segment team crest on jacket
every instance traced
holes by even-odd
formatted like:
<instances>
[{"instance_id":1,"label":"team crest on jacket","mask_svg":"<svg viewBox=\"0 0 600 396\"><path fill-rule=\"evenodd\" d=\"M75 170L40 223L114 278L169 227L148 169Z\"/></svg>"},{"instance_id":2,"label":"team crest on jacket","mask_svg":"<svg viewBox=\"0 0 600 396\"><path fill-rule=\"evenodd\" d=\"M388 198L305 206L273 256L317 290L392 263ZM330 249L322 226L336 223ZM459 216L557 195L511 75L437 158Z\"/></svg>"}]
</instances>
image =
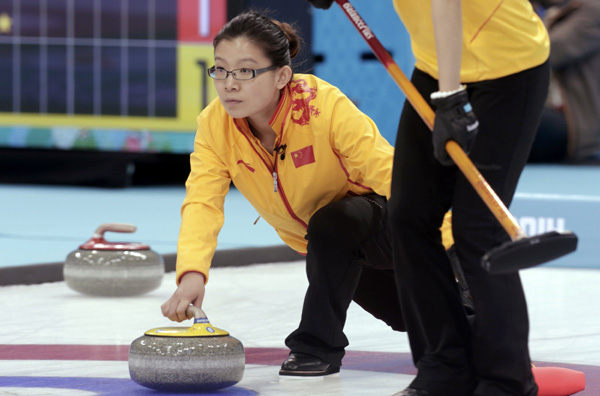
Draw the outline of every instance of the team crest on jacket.
<instances>
[{"instance_id":1,"label":"team crest on jacket","mask_svg":"<svg viewBox=\"0 0 600 396\"><path fill-rule=\"evenodd\" d=\"M291 118L293 122L299 125L308 125L311 116L318 117L320 113L319 109L309 103L316 98L316 87L309 87L305 80L299 79L300 80L295 80L290 84L291 90L292 114Z\"/></svg>"}]
</instances>

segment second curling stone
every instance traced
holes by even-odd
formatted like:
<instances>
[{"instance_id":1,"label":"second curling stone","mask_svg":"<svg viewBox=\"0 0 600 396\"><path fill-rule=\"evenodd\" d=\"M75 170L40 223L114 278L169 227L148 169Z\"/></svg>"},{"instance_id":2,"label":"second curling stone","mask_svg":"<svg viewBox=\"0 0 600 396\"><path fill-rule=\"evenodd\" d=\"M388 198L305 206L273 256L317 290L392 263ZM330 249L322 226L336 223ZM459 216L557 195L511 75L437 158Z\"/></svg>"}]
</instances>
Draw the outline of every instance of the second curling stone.
<instances>
[{"instance_id":1,"label":"second curling stone","mask_svg":"<svg viewBox=\"0 0 600 396\"><path fill-rule=\"evenodd\" d=\"M63 268L63 273L66 284L72 289L83 294L99 296L134 296L149 292L159 287L164 276L165 268L162 256L151 250L148 245L135 242L107 242L104 237L106 231L125 233L133 233L136 229L135 225L115 223L106 223L98 227L90 239L68 255Z\"/></svg>"}]
</instances>

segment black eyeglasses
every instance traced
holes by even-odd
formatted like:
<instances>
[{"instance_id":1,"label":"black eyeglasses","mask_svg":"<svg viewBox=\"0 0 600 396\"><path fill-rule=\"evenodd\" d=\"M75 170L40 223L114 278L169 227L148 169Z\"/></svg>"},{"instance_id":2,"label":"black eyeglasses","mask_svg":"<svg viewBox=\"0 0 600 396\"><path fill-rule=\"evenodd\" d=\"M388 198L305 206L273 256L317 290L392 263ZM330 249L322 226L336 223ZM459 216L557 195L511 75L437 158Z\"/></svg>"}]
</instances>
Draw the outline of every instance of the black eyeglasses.
<instances>
[{"instance_id":1,"label":"black eyeglasses","mask_svg":"<svg viewBox=\"0 0 600 396\"><path fill-rule=\"evenodd\" d=\"M254 78L260 74L275 69L279 66L272 66L260 69L256 69L242 68L229 71L223 68L213 66L207 70L209 76L214 79L219 80L226 80L230 73L234 79L241 80L249 80Z\"/></svg>"}]
</instances>

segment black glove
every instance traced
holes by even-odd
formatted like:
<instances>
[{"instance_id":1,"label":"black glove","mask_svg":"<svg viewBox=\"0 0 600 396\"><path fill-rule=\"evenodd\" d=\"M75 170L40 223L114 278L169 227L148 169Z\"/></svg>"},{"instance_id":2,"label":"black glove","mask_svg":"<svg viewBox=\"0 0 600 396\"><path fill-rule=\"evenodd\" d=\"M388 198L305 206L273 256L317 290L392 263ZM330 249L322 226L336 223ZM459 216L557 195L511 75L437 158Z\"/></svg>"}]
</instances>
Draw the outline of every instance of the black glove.
<instances>
[{"instance_id":1,"label":"black glove","mask_svg":"<svg viewBox=\"0 0 600 396\"><path fill-rule=\"evenodd\" d=\"M466 90L462 90L447 97L432 99L432 103L436 106L435 118L433 132L434 157L445 166L455 165L453 161L450 157L445 148L446 142L451 139L460 145L467 155L469 154L478 131L479 123L471 107Z\"/></svg>"},{"instance_id":2,"label":"black glove","mask_svg":"<svg viewBox=\"0 0 600 396\"><path fill-rule=\"evenodd\" d=\"M329 9L333 3L335 1L333 0L306 0L315 7L321 9Z\"/></svg>"}]
</instances>

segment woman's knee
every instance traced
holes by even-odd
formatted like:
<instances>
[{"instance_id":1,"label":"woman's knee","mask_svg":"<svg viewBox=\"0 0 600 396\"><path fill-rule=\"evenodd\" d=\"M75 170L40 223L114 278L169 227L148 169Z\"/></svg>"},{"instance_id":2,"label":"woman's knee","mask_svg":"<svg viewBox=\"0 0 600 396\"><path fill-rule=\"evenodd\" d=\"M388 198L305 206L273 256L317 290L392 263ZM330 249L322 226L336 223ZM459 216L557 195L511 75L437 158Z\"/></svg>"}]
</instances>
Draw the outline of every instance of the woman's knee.
<instances>
[{"instance_id":1,"label":"woman's knee","mask_svg":"<svg viewBox=\"0 0 600 396\"><path fill-rule=\"evenodd\" d=\"M337 205L330 204L323 207L313 214L308 224L306 237L310 244L314 245L332 246L347 243L352 240L352 229L357 226Z\"/></svg>"}]
</instances>

